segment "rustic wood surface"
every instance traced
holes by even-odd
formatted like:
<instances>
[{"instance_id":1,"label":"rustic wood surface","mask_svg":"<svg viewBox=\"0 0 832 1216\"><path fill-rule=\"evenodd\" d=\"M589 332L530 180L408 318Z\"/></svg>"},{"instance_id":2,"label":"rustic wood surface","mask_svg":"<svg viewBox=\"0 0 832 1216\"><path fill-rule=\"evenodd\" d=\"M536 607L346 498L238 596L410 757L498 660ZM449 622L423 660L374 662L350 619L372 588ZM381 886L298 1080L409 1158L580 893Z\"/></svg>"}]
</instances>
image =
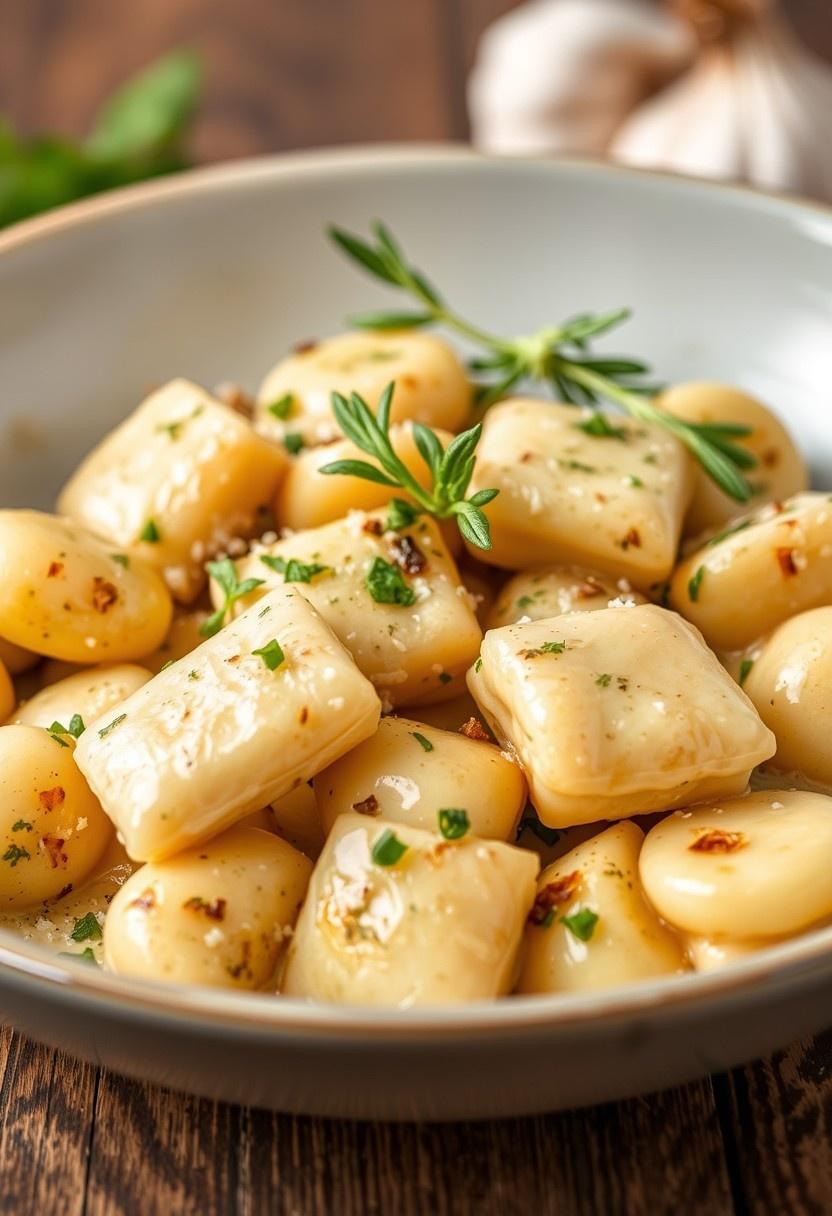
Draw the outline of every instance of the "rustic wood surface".
<instances>
[{"instance_id":1,"label":"rustic wood surface","mask_svg":"<svg viewBox=\"0 0 832 1216\"><path fill-rule=\"evenodd\" d=\"M828 1215L832 1207L832 1034L793 1046L766 1061L664 1094L572 1113L527 1119L443 1127L354 1124L282 1116L199 1100L121 1078L50 1051L9 1030L0 1030L0 1212L20 1216L108 1216L112 1213L281 1214L288 1216L549 1216L759 1213ZM207 94L192 146L196 157L205 161L304 146L372 140L465 138L464 81L480 32L511 0L197 0L145 0L133 5L105 0L3 0L0 4L0 109L26 131L83 132L98 101L122 77L171 45L192 44L206 62ZM791 0L787 7L797 26L816 51L832 59L831 0Z\"/></svg>"}]
</instances>

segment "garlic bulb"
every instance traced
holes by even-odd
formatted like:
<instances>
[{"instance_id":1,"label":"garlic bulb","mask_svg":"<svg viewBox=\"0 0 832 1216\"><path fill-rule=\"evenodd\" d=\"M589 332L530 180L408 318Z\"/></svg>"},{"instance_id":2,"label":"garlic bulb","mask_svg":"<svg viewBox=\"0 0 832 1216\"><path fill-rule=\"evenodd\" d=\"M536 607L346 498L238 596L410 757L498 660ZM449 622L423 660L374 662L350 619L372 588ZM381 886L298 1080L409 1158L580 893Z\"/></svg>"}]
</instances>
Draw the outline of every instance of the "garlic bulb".
<instances>
[{"instance_id":1,"label":"garlic bulb","mask_svg":"<svg viewBox=\"0 0 832 1216\"><path fill-rule=\"evenodd\" d=\"M503 153L574 152L603 152L627 113L691 62L697 45L689 29L645 0L533 0L499 19L484 35L467 89L473 141L488 151Z\"/></svg>"},{"instance_id":2,"label":"garlic bulb","mask_svg":"<svg viewBox=\"0 0 832 1216\"><path fill-rule=\"evenodd\" d=\"M828 116L832 111L832 70L803 47L782 19L774 0L668 0L664 7L641 0L533 0L495 24L485 36L469 90L474 142L499 152L572 151L607 154L626 163L727 180L744 180L761 187L832 199L832 139Z\"/></svg>"}]
</instances>

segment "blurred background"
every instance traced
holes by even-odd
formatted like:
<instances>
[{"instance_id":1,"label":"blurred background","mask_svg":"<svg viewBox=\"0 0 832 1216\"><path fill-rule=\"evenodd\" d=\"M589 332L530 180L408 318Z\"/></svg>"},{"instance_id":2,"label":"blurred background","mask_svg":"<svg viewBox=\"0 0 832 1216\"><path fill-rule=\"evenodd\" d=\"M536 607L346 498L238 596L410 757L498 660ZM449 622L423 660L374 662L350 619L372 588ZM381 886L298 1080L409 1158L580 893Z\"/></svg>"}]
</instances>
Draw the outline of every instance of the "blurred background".
<instances>
[{"instance_id":1,"label":"blurred background","mask_svg":"<svg viewBox=\"0 0 832 1216\"><path fill-rule=\"evenodd\" d=\"M815 156L832 162L832 85L819 74L804 88L802 61L773 50L767 33L754 68L746 70L744 112L724 78L725 48L736 35L737 11L744 22L770 17L771 0L538 0L524 6L513 0L151 0L131 4L110 0L2 0L0 10L0 223L79 194L180 166L305 147L383 140L466 140L472 133L465 88L481 46L487 47L470 94L477 142L501 151L558 149L577 141L557 126L578 107L616 106L615 127L643 97L690 68L696 51L680 49L682 35L646 23L644 50L632 31L618 30L614 8L675 23L689 41L692 29L706 50L720 43L719 69L693 90L708 121L699 140L706 154L725 157L725 130L740 126L717 175L754 179L744 149L770 137L771 115L755 124L755 107L773 107L775 125L782 118L775 170L786 179L762 182L821 196L827 177L814 181L806 163ZM188 48L196 58L174 81L162 82L161 97L131 99L101 125L102 105L125 80L174 48ZM818 61L832 61L832 0L782 0L779 12ZM661 148L679 142L673 132L698 118L682 95L682 115L657 137L648 131L648 152L641 160L662 159ZM513 9L515 25L499 24L481 44L486 29ZM760 64L767 59L771 89L760 92ZM594 133L595 146L566 149L606 154ZM46 144L31 141L45 133L61 138ZM555 8L566 3L572 25Z\"/></svg>"}]
</instances>

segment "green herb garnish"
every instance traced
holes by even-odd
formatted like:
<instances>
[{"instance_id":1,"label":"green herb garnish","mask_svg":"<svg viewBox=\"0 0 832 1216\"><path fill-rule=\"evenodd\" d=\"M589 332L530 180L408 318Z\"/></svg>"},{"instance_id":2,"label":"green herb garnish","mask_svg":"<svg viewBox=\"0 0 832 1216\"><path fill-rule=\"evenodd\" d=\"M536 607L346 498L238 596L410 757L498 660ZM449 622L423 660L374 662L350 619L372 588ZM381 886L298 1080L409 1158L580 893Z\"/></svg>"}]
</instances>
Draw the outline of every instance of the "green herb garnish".
<instances>
[{"instance_id":1,"label":"green herb garnish","mask_svg":"<svg viewBox=\"0 0 832 1216\"><path fill-rule=\"evenodd\" d=\"M412 526L422 513L421 509L399 498L393 498L388 505L388 511L384 526L386 531L398 531Z\"/></svg>"},{"instance_id":2,"label":"green herb garnish","mask_svg":"<svg viewBox=\"0 0 832 1216\"><path fill-rule=\"evenodd\" d=\"M68 735L76 739L80 738L86 728L81 714L74 714L71 718L68 727L65 727L59 722L55 720L49 728L49 732L54 735Z\"/></svg>"},{"instance_id":3,"label":"green herb garnish","mask_svg":"<svg viewBox=\"0 0 832 1216\"><path fill-rule=\"evenodd\" d=\"M470 820L466 810L458 808L443 808L438 811L438 822L440 831L443 837L448 840L455 840L464 837L470 829Z\"/></svg>"},{"instance_id":4,"label":"green herb garnish","mask_svg":"<svg viewBox=\"0 0 832 1216\"><path fill-rule=\"evenodd\" d=\"M543 643L540 647L534 648L526 649L521 652L522 657L529 658L533 658L545 654L562 654L566 648L566 641L548 641Z\"/></svg>"},{"instance_id":5,"label":"green herb garnish","mask_svg":"<svg viewBox=\"0 0 832 1216\"><path fill-rule=\"evenodd\" d=\"M315 563L307 564L295 558L284 559L283 557L260 554L260 561L270 569L275 572L284 574L284 583L298 582L310 584L315 577L326 572L331 572L333 568L327 565Z\"/></svg>"},{"instance_id":6,"label":"green herb garnish","mask_svg":"<svg viewBox=\"0 0 832 1216\"><path fill-rule=\"evenodd\" d=\"M602 673L595 680L596 685L605 688L610 685L612 678L611 674L607 673Z\"/></svg>"},{"instance_id":7,"label":"green herb garnish","mask_svg":"<svg viewBox=\"0 0 832 1216\"><path fill-rule=\"evenodd\" d=\"M114 719L105 727L99 730L98 733L100 738L105 738L123 722L126 718L128 714L124 713L119 715Z\"/></svg>"},{"instance_id":8,"label":"green herb garnish","mask_svg":"<svg viewBox=\"0 0 832 1216\"><path fill-rule=\"evenodd\" d=\"M475 673L480 673L483 663L482 657L478 657L474 665L474 669Z\"/></svg>"},{"instance_id":9,"label":"green herb garnish","mask_svg":"<svg viewBox=\"0 0 832 1216\"><path fill-rule=\"evenodd\" d=\"M739 685L743 686L750 673L756 661L746 658L741 661L739 668Z\"/></svg>"},{"instance_id":10,"label":"green herb garnish","mask_svg":"<svg viewBox=\"0 0 832 1216\"><path fill-rule=\"evenodd\" d=\"M697 602L701 585L705 572L705 566L699 566L695 573L688 583L688 594L691 602Z\"/></svg>"},{"instance_id":11,"label":"green herb garnish","mask_svg":"<svg viewBox=\"0 0 832 1216\"><path fill-rule=\"evenodd\" d=\"M306 445L303 437L300 433L294 432L290 432L283 436L283 443L287 452L292 455L297 455Z\"/></svg>"},{"instance_id":12,"label":"green herb garnish","mask_svg":"<svg viewBox=\"0 0 832 1216\"><path fill-rule=\"evenodd\" d=\"M12 831L31 831L33 827L32 823L22 819L18 819L12 826Z\"/></svg>"},{"instance_id":13,"label":"green herb garnish","mask_svg":"<svg viewBox=\"0 0 832 1216\"><path fill-rule=\"evenodd\" d=\"M268 412L278 419L285 420L289 417L294 403L294 398L292 394L286 394L266 407Z\"/></svg>"},{"instance_id":14,"label":"green herb garnish","mask_svg":"<svg viewBox=\"0 0 832 1216\"><path fill-rule=\"evenodd\" d=\"M151 518L146 522L139 535L140 542L155 544L160 542L161 538L161 533L155 521Z\"/></svg>"},{"instance_id":15,"label":"green herb garnish","mask_svg":"<svg viewBox=\"0 0 832 1216\"><path fill-rule=\"evenodd\" d=\"M59 952L59 957L63 957L98 964L92 947L87 946L82 952Z\"/></svg>"},{"instance_id":16,"label":"green herb garnish","mask_svg":"<svg viewBox=\"0 0 832 1216\"><path fill-rule=\"evenodd\" d=\"M220 588L224 597L222 606L201 624L199 631L202 637L213 637L222 628L227 614L234 603L264 584L264 579L250 578L240 581L234 561L227 557L218 561L207 563L205 568L209 575Z\"/></svg>"},{"instance_id":17,"label":"green herb garnish","mask_svg":"<svg viewBox=\"0 0 832 1216\"><path fill-rule=\"evenodd\" d=\"M548 827L541 822L530 807L524 814L517 829L516 839L519 839L523 831L527 829L547 846L552 846L557 843L562 834L560 830Z\"/></svg>"},{"instance_id":18,"label":"green herb garnish","mask_svg":"<svg viewBox=\"0 0 832 1216\"><path fill-rule=\"evenodd\" d=\"M432 742L419 732L411 732L413 737L420 745L425 752L430 752L434 750L434 746Z\"/></svg>"},{"instance_id":19,"label":"green herb garnish","mask_svg":"<svg viewBox=\"0 0 832 1216\"><path fill-rule=\"evenodd\" d=\"M752 453L734 441L751 434L748 426L727 422L691 423L665 412L653 400L657 388L644 382L648 368L641 360L593 355L589 348L590 341L608 332L631 316L627 308L604 314L580 315L559 326L548 326L531 335L518 338L500 338L468 322L456 313L419 271L412 267L386 225L376 222L372 227L375 245L334 226L329 229L329 236L349 257L376 278L403 290L417 302L418 311L407 313L378 311L351 318L354 325L370 329L410 328L432 324L442 324L484 350L470 365L474 371L486 373L490 381L480 387L479 402L482 409L505 397L521 380L548 383L563 402L596 406L603 400L610 400L641 421L659 425L682 442L721 489L736 501L746 502L753 493L742 471L756 466ZM600 430L608 425L605 420L595 424Z\"/></svg>"},{"instance_id":20,"label":"green herb garnish","mask_svg":"<svg viewBox=\"0 0 832 1216\"><path fill-rule=\"evenodd\" d=\"M129 568L129 556L125 554L112 554L111 557L113 561L125 568Z\"/></svg>"},{"instance_id":21,"label":"green herb garnish","mask_svg":"<svg viewBox=\"0 0 832 1216\"><path fill-rule=\"evenodd\" d=\"M252 651L252 655L261 657L267 668L271 671L275 671L285 660L285 655L282 648L276 639L272 639L265 646Z\"/></svg>"},{"instance_id":22,"label":"green herb garnish","mask_svg":"<svg viewBox=\"0 0 832 1216\"><path fill-rule=\"evenodd\" d=\"M365 586L375 602L410 607L416 600L416 594L405 580L400 568L376 555L365 577Z\"/></svg>"},{"instance_id":23,"label":"green herb garnish","mask_svg":"<svg viewBox=\"0 0 832 1216\"><path fill-rule=\"evenodd\" d=\"M391 383L383 390L375 416L361 396L353 392L349 400L337 392L332 394L333 412L344 434L361 450L374 458L378 465L361 460L339 460L320 467L322 474L344 474L407 491L423 511L439 519L454 518L464 539L479 548L489 549L491 545L489 525L482 508L498 495L497 489L483 489L466 499L476 460L474 453L482 431L482 423L456 436L445 449L435 432L419 422L413 423L413 437L420 454L432 476L431 490L425 490L396 454L389 437L390 412L395 384Z\"/></svg>"},{"instance_id":24,"label":"green herb garnish","mask_svg":"<svg viewBox=\"0 0 832 1216\"><path fill-rule=\"evenodd\" d=\"M584 908L571 915L563 916L559 919L576 938L583 942L588 942L592 937L599 919L598 914L590 909Z\"/></svg>"},{"instance_id":25,"label":"green herb garnish","mask_svg":"<svg viewBox=\"0 0 832 1216\"><path fill-rule=\"evenodd\" d=\"M372 860L375 864L385 867L393 866L401 859L408 849L407 845L400 840L390 828L384 830L374 843L371 853Z\"/></svg>"},{"instance_id":26,"label":"green herb garnish","mask_svg":"<svg viewBox=\"0 0 832 1216\"><path fill-rule=\"evenodd\" d=\"M19 861L31 859L31 855L28 850L15 844L11 844L3 855L2 860L10 863L13 869L17 865Z\"/></svg>"},{"instance_id":27,"label":"green herb garnish","mask_svg":"<svg viewBox=\"0 0 832 1216\"><path fill-rule=\"evenodd\" d=\"M594 438L609 438L626 442L629 436L626 429L612 425L604 414L596 411L588 418L574 424L577 429Z\"/></svg>"},{"instance_id":28,"label":"green herb garnish","mask_svg":"<svg viewBox=\"0 0 832 1216\"><path fill-rule=\"evenodd\" d=\"M98 920L94 912L90 911L82 917L75 920L75 924L73 929L69 936L73 941L80 942L88 940L101 940L102 936L102 930Z\"/></svg>"},{"instance_id":29,"label":"green herb garnish","mask_svg":"<svg viewBox=\"0 0 832 1216\"><path fill-rule=\"evenodd\" d=\"M750 527L754 521L747 519L728 527L712 537L706 543L707 547L715 546L734 535Z\"/></svg>"}]
</instances>

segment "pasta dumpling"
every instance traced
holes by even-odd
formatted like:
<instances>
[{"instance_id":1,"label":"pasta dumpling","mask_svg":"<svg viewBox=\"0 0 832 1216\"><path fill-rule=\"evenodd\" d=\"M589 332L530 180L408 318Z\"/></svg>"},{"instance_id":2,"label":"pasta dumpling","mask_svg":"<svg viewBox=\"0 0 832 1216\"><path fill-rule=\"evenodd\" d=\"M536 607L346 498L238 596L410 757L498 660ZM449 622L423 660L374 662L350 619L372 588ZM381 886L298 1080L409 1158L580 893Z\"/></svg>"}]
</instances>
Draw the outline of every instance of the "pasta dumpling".
<instances>
[{"instance_id":1,"label":"pasta dumpling","mask_svg":"<svg viewBox=\"0 0 832 1216\"><path fill-rule=\"evenodd\" d=\"M205 582L203 566L206 556L235 536L249 534L259 510L270 506L287 464L286 452L258 436L244 418L186 379L175 379L153 393L87 457L59 496L59 510L119 548L134 551L163 574L176 597L188 603L199 593Z\"/></svg>"},{"instance_id":2,"label":"pasta dumpling","mask_svg":"<svg viewBox=\"0 0 832 1216\"><path fill-rule=\"evenodd\" d=\"M309 860L279 837L256 828L235 827L202 845L178 854L175 858L142 866L124 885L112 901L104 927L104 958L109 969L119 974L221 987L251 989L263 987L274 977L276 966L296 919L312 868Z\"/></svg>"},{"instance_id":3,"label":"pasta dumpling","mask_svg":"<svg viewBox=\"0 0 832 1216\"><path fill-rule=\"evenodd\" d=\"M420 517L411 527L385 532L385 511L369 513L355 512L335 523L291 536L266 546L258 546L236 564L239 579L260 578L266 587L292 583L313 605L351 653L360 670L373 682L388 707L449 699L464 690L463 674L477 654L482 634L467 593L435 521ZM218 587L212 583L215 604L219 602ZM250 602L252 597L239 600L239 608Z\"/></svg>"},{"instance_id":4,"label":"pasta dumpling","mask_svg":"<svg viewBox=\"0 0 832 1216\"><path fill-rule=\"evenodd\" d=\"M313 873L308 894L289 951L282 987L284 994L351 1004L382 1005L405 1008L432 1003L487 999L504 994L513 986L524 922L534 899L538 862L533 854L499 842L468 837L454 841L407 826L347 813L337 818Z\"/></svg>"},{"instance_id":5,"label":"pasta dumpling","mask_svg":"<svg viewBox=\"0 0 832 1216\"><path fill-rule=\"evenodd\" d=\"M497 488L500 494L488 507L493 548L476 554L481 560L514 570L554 563L585 565L629 580L642 590L667 577L672 568L692 485L691 461L681 444L662 427L616 417L605 422L601 434L592 419L603 418L600 414L587 415L573 407L541 400L517 398L496 405L486 415L471 490Z\"/></svg>"},{"instance_id":6,"label":"pasta dumpling","mask_svg":"<svg viewBox=\"0 0 832 1216\"><path fill-rule=\"evenodd\" d=\"M513 836L515 826L526 801L526 782L517 764L490 741L476 719L469 724L469 735L442 730L405 718L389 717L382 719L375 734L315 777L314 788L324 830L328 832L339 815L351 811L432 831L438 828L438 814L444 809L465 812L474 836L506 840Z\"/></svg>"},{"instance_id":7,"label":"pasta dumpling","mask_svg":"<svg viewBox=\"0 0 832 1216\"><path fill-rule=\"evenodd\" d=\"M670 604L693 622L712 647L728 651L740 650L752 644L788 618L806 610L832 602L832 500L828 493L805 493L783 502L774 502L735 521L686 556L674 572L670 585Z\"/></svg>"},{"instance_id":8,"label":"pasta dumpling","mask_svg":"<svg viewBox=\"0 0 832 1216\"><path fill-rule=\"evenodd\" d=\"M76 761L122 835L131 858L156 861L210 837L305 781L375 731L381 709L377 695L313 608L296 590L275 590L191 654L155 676L149 683L88 727L77 744Z\"/></svg>"},{"instance_id":9,"label":"pasta dumpling","mask_svg":"<svg viewBox=\"0 0 832 1216\"><path fill-rule=\"evenodd\" d=\"M778 937L794 934L832 915L832 798L807 791L767 790L693 810L677 812L650 828L640 856L640 875L650 901L668 923L686 932L705 937L743 938Z\"/></svg>"},{"instance_id":10,"label":"pasta dumpling","mask_svg":"<svg viewBox=\"0 0 832 1216\"><path fill-rule=\"evenodd\" d=\"M567 615L487 632L479 661L468 674L470 690L497 734L516 754L529 782L532 801L544 824L558 827L667 809L717 796L737 794L745 788L752 768L773 754L775 742L748 699L705 646L697 631L676 615L652 604Z\"/></svg>"},{"instance_id":11,"label":"pasta dumpling","mask_svg":"<svg viewBox=\"0 0 832 1216\"><path fill-rule=\"evenodd\" d=\"M397 385L390 417L394 423L413 420L454 432L464 425L472 405L472 390L459 358L445 342L429 334L411 331L365 331L340 335L315 343L308 343L278 363L266 377L258 393L255 424L260 433L275 441L286 441L287 436L295 436L306 446L330 442L343 437L331 409L332 392L348 396L357 391L374 410L385 387L394 380Z\"/></svg>"},{"instance_id":12,"label":"pasta dumpling","mask_svg":"<svg viewBox=\"0 0 832 1216\"><path fill-rule=\"evenodd\" d=\"M577 846L543 871L538 881L536 899L527 924L519 991L526 993L594 990L687 970L687 961L682 941L662 923L644 896L638 874L638 858L644 835L634 822L621 822Z\"/></svg>"}]
</instances>

